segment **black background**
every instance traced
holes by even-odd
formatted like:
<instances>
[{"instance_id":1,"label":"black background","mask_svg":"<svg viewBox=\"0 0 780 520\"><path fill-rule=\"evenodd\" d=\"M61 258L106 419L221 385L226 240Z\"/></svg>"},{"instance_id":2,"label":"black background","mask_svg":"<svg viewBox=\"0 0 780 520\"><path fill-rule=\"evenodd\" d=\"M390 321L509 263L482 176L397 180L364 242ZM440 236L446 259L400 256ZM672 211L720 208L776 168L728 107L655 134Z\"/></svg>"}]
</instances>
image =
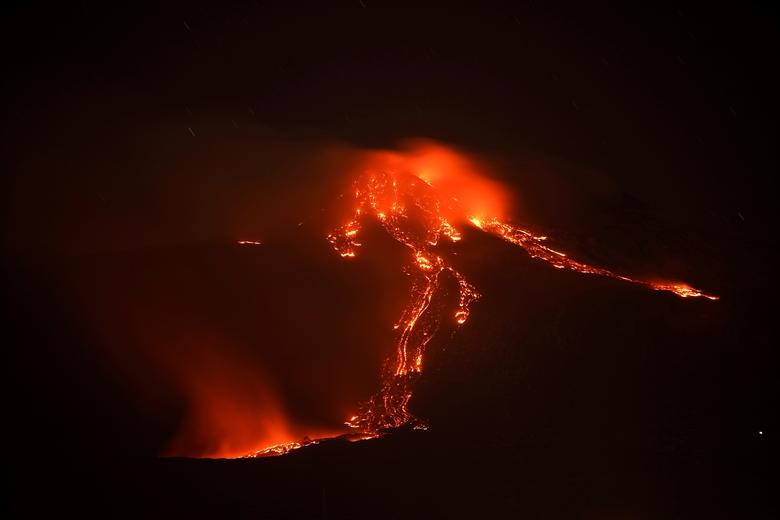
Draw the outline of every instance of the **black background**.
<instances>
[{"instance_id":1,"label":"black background","mask_svg":"<svg viewBox=\"0 0 780 520\"><path fill-rule=\"evenodd\" d=\"M529 2L458 7L448 5L405 7L367 0L322 6L176 3L120 6L98 3L10 8L4 18L3 237L7 316L8 420L12 506L23 513L68 509L112 514L197 514L280 517L537 516L602 518L771 516L769 446L774 434L773 368L774 235L772 178L777 170L776 13L767 6L742 2L729 5ZM326 444L275 460L218 462L156 458L181 419L181 400L160 376L104 352L84 309L117 308L143 294L156 300L158 287L174 295L159 308L170 311L189 298L201 302L197 312L237 326L250 345L259 338L248 324L281 297L288 297L274 322L278 352L318 353L312 364L340 360L308 384L326 389L329 380L362 374L332 394L325 411L298 395L295 405L301 414L338 416L340 403L371 391L381 353L361 346L403 297L403 277L385 279L387 255L400 254L377 230L368 233L375 252L354 266L335 259L324 242L319 200L336 194L339 180L299 166L293 158L328 142L385 148L413 135L433 138L502 160L501 179L517 191L519 217L549 230L585 258L628 272L678 277L723 297L719 302L691 301L551 269L474 232L459 265L484 295L467 327L437 339L411 407L432 424L429 432L403 432L365 444ZM237 252L229 242L245 234L262 234L267 250ZM97 313L117 345L130 344L121 323ZM266 353L289 379L300 364L298 357ZM351 315L362 325L346 336ZM139 372L147 394L137 397Z\"/></svg>"}]
</instances>

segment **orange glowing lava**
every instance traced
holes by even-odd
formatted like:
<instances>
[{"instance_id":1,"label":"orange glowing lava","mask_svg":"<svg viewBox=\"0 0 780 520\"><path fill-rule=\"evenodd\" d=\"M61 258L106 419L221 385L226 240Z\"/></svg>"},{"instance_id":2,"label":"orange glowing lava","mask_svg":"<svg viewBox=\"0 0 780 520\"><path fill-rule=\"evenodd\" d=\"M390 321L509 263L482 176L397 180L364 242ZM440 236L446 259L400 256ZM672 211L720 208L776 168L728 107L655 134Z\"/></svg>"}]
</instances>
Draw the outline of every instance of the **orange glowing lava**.
<instances>
[{"instance_id":1,"label":"orange glowing lava","mask_svg":"<svg viewBox=\"0 0 780 520\"><path fill-rule=\"evenodd\" d=\"M506 190L496 183L487 179L476 163L460 153L437 144L423 142L411 147L407 152L380 151L367 153L352 187L354 205L351 219L326 237L337 253L346 258L354 258L361 246L360 235L365 218L375 218L390 236L410 250L410 265L405 271L412 279L411 298L394 328L397 332L395 356L384 366L381 389L360 406L358 412L345 422L349 426L365 433L410 424L418 428L425 428L424 423L412 415L408 408L414 381L423 370L426 347L440 328L440 320L430 307L445 278L450 276L457 284L459 293L456 306L452 311L453 325L460 326L468 320L470 307L480 296L476 289L433 248L444 242L458 242L463 238L456 226L469 222L477 228L522 248L532 257L542 260L557 268L598 275L643 285L654 290L668 291L682 297L702 297L713 300L719 299L682 283L668 283L637 280L577 261L546 245L547 238L506 222L507 204Z\"/></svg>"},{"instance_id":2,"label":"orange glowing lava","mask_svg":"<svg viewBox=\"0 0 780 520\"><path fill-rule=\"evenodd\" d=\"M560 269L567 269L586 274L594 274L640 284L652 289L662 291L668 291L682 297L702 297L712 300L718 300L717 296L708 295L683 283L659 282L643 281L620 275L603 268L595 267L571 259L564 253L553 249L545 245L546 236L539 236L519 227L502 222L495 218L479 219L471 216L470 222L475 226L484 231L495 235L510 243L522 247L531 257L543 260Z\"/></svg>"}]
</instances>

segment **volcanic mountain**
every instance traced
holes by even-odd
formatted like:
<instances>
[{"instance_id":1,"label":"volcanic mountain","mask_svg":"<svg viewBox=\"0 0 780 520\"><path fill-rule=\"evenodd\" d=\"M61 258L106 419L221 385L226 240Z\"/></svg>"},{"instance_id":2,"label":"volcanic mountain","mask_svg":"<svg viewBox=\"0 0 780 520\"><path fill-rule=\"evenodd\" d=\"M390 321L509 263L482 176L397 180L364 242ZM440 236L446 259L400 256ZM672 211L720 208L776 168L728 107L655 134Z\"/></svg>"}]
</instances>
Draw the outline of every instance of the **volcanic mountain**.
<instances>
[{"instance_id":1,"label":"volcanic mountain","mask_svg":"<svg viewBox=\"0 0 780 520\"><path fill-rule=\"evenodd\" d=\"M380 222L368 218L362 233L364 253L349 263L338 257L320 234L300 228L282 240L271 237L256 247L217 243L156 248L58 267L62 298L79 295L115 343L133 343L139 354L117 347L121 371L112 363L97 371L106 379L99 382L119 418L106 424L106 410L83 394L98 384L85 366L78 377L59 378L66 395L83 396L61 406L62 425L77 419L94 422L94 439L71 439L74 445L87 445L100 460L135 451L139 457L110 467L122 475L123 487L112 486L113 478L83 476L108 510L132 511L135 503L174 513L252 511L260 515L357 517L370 510L381 517L408 511L413 517L435 511L451 514L511 514L556 505L557 514L588 510L593 515L684 510L721 486L722 465L738 470L753 460L713 460L705 456L736 437L736 424L724 423L719 407L725 406L735 417L743 413L716 390L724 366L712 354L730 350L739 330L739 312L728 293L718 302L684 298L618 280L556 269L504 240L472 226L464 229L451 265L481 291L481 299L472 305L467 325L445 320L427 346L424 369L415 380L408 412L426 421L427 432L404 427L367 442L347 443L337 436L350 429L340 423L356 403L382 387L381 368L396 346L391 317L407 304L409 280L399 267L408 261L409 250L388 236ZM236 455L263 445L312 437L336 437L271 459L235 461L169 458L145 461L142 452L153 447L184 455ZM447 317L458 300L458 278L443 280L438 310ZM207 402L190 378L206 382L219 403ZM252 416L270 405L279 424L265 424ZM152 339L166 345L164 355L139 347ZM678 497L674 491L678 478L690 482L688 497ZM181 423L161 422L171 408L180 410ZM182 365L178 379L167 379L172 358ZM143 379L147 398L128 392ZM231 344L230 337L244 337L252 348ZM62 349L76 340L63 330ZM248 445L240 432L256 427ZM213 343L193 346L193 338L209 338ZM699 367L694 380L689 367Z\"/></svg>"}]
</instances>

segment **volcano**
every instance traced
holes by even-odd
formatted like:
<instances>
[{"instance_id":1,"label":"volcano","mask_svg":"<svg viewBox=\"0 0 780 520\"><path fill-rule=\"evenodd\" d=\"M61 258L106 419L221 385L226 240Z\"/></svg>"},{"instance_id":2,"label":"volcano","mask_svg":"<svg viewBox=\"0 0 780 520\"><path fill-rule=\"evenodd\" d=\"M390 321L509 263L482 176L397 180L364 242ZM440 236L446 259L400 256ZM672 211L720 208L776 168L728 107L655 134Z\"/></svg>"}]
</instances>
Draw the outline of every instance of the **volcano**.
<instances>
[{"instance_id":1,"label":"volcano","mask_svg":"<svg viewBox=\"0 0 780 520\"><path fill-rule=\"evenodd\" d=\"M717 302L685 298L612 279L556 269L501 238L474 227L465 227L451 267L480 289L481 299L471 306L468 322L460 325L452 312L458 306L459 279L443 276L437 305L442 324L426 344L424 368L410 378L407 416L417 418L402 425L378 428L365 436L339 429L340 407L386 386L387 367L395 368L397 329L385 336L391 352L361 360L366 353L344 347L369 343L379 330L392 328L369 303L377 291L389 296L388 286L399 285L395 304L404 305L409 284L400 267L386 274L388 263L409 261L407 248L388 236L380 222L368 219L361 235L366 252L348 263L332 252L323 236L304 233L297 240L248 248L223 243L145 252L132 259L133 266L158 266L131 283L138 291L158 286L178 271L176 288L198 287L188 298L196 301L200 292L216 302L253 297L259 291L288 310L260 318L261 329L274 329L277 339L289 338L288 352L298 352L286 362L275 361L278 395L312 395L283 410L297 420L275 446L258 423L253 441L260 439L259 451L213 451L207 432L216 432L214 423L195 423L201 436L179 435L179 450L208 457L263 455L262 459L187 458L131 459L113 466L124 483L120 489L110 485L116 477L90 485L108 511L132 497L124 512L146 509L192 514L215 511L276 516L358 516L385 503L385 491L403 482L405 492L393 500L389 510L438 511L455 516L549 509L554 497L567 497L552 509L564 517L572 511L614 512L616 496L632 510L661 511L686 507L674 493L674 478L691 479L688 499L698 503L717 483L707 464L690 468L689 453L705 446L717 446L733 429L719 422L719 415L691 416L689 410L710 408L720 367L708 360L713 349L725 349L734 333L733 305L726 296ZM349 289L357 296L347 316L315 306L310 310L321 317L308 336L286 334L298 320L273 325L283 314L301 315L300 303ZM118 287L129 258L100 259L101 268L83 265L69 276L81 283L90 278L99 287ZM147 408L125 417L123 429L104 438L108 457L123 444L136 446L140 420L154 409ZM325 375L304 380L290 376L300 372L304 356L318 356L313 365L321 368L334 353L341 354ZM224 296L207 287L203 277L216 263L225 269L218 279ZM350 380L344 400L324 393L334 377ZM310 275L296 283L273 284L275 276L292 268ZM301 351L302 338L316 346L331 344L326 357L319 347ZM690 358L698 359L699 375L690 378ZM330 403L330 422L322 420L322 402ZM320 277L333 281L315 289L308 284ZM172 308L160 301L156 312L166 316ZM226 415L205 415L209 421L226 421ZM385 273L391 283L376 283L378 273ZM200 265L182 271L181 260ZM352 339L345 343L343 330L354 330ZM218 313L219 305L206 307L209 314ZM224 399L241 399L241 394L225 394ZM248 312L246 324L259 322ZM443 500L455 493L463 500ZM602 476L593 481L594 466Z\"/></svg>"},{"instance_id":2,"label":"volcano","mask_svg":"<svg viewBox=\"0 0 780 520\"><path fill-rule=\"evenodd\" d=\"M216 409L192 400L196 420L177 433L179 425L162 423L151 430L163 444L178 435L168 454L203 458L130 459L110 466L118 473L100 482L79 474L101 498L100 507L110 511L134 497L122 512L146 509L192 514L208 511L287 516L358 516L385 503L386 491L403 482L405 492L394 498L388 511L443 512L450 515L505 514L537 508L565 516L574 510L614 514L616 496L630 511L670 511L700 503L718 482L717 464L700 457L692 468L691 453L713 449L738 432L711 411L722 365L713 362L711 352L727 349L738 328L740 295L720 292L721 299L687 298L606 276L587 276L575 270L555 268L501 237L465 223L423 319L439 319L425 343L422 367L402 376L407 394L401 416L373 413L384 392L388 392L386 376L397 382L399 329L392 329L394 310L409 305L408 290L420 287L410 276L428 280L413 251L390 237L379 219L368 217L361 228L362 253L346 261L334 252L324 235L300 229L284 241L269 239L254 247L215 243L150 250L61 266L73 286L97 305L111 335L130 313L143 309L143 331L168 344L172 355L211 360L192 374L210 384ZM220 358L205 345L201 353L171 344L176 312L195 336L203 339L207 315L259 346L273 340L276 354L262 361L275 367L273 393L262 373L250 372L247 387L235 364L217 361L247 354L222 340L216 343ZM127 406L118 428L91 439L92 448L104 446L100 461L149 434L149 421L171 405L148 404ZM458 323L462 278L480 291L480 300L470 302L468 321ZM171 383L145 371L150 395L165 395ZM257 413L269 419L268 409L281 411L276 423L267 425L250 418ZM684 502L674 492L679 478L691 483ZM404 418L407 422L371 424L370 417ZM239 403L246 403L247 417L225 413ZM363 419L358 421L347 411L362 400ZM229 385L208 367L214 365L234 380ZM135 311L124 305L104 315L117 301L134 302ZM738 470L749 461L735 459L726 462ZM338 307L325 303L332 294L340 294ZM246 442L237 434L248 426L253 427ZM264 455L262 459L226 460L245 455ZM307 273L299 279L279 276L290 272ZM188 316L202 316L197 328ZM48 478L76 478L56 472ZM257 307L277 310L257 315ZM111 486L121 475L122 487Z\"/></svg>"},{"instance_id":3,"label":"volcano","mask_svg":"<svg viewBox=\"0 0 780 520\"><path fill-rule=\"evenodd\" d=\"M565 254L546 245L547 237L501 221L495 214L503 211L501 189L495 184L479 176L473 162L454 151L436 144L424 143L402 155L385 152L372 152L364 168L368 168L354 184L354 196L357 206L352 220L327 237L341 257L354 258L359 247L361 223L367 216L376 218L387 233L411 251L410 275L414 278L410 301L394 328L399 331L395 360L386 366L381 391L365 404L360 414L352 416L346 424L366 433L416 423L415 427L424 428L424 424L409 414L408 408L414 376L422 371L425 348L436 334L441 318L429 311L440 290L443 276L448 275L457 285L457 303L451 313L456 325L463 325L468 320L471 304L480 297L475 287L436 250L442 240L457 244L463 237L455 226L467 221L475 227L522 248L533 258L543 260L556 268L597 275L640 284L656 290L667 291L682 297L702 297L712 300L719 299L682 283L640 281L571 259Z\"/></svg>"},{"instance_id":4,"label":"volcano","mask_svg":"<svg viewBox=\"0 0 780 520\"><path fill-rule=\"evenodd\" d=\"M465 155L431 142L401 151L361 151L353 180L339 199L346 221L327 234L314 226L296 225L266 237L147 248L61 262L45 276L58 281L55 301L78 301L94 344L112 346L111 379L93 384L118 387L123 414L114 431L96 425L89 441L99 460L139 446L139 437L160 448L161 459L131 459L114 466L127 484L119 490L94 481L109 510L132 496L162 512L247 511L274 516L358 516L388 499L383 491L404 482L406 493L394 499L392 510L439 511L450 515L505 514L536 507L548 510L554 495L568 497L553 508L558 515L585 510L599 516L616 495L636 511L670 511L701 500L719 482L708 458L692 468L687 458L698 449L710 450L737 433L711 410L719 369L709 352L727 350L739 332L744 296L716 282L706 263L691 269L715 294L665 279L630 255L555 238L555 230L538 231L512 223L505 188L484 176ZM676 232L672 225L662 228L646 214L631 236L646 233L666 243ZM674 493L680 477L697 481L683 505ZM67 351L72 332L64 329L59 340ZM440 501L453 493L469 497L467 501ZM728 460L738 470L748 461ZM602 468L594 482L592 468Z\"/></svg>"},{"instance_id":5,"label":"volcano","mask_svg":"<svg viewBox=\"0 0 780 520\"><path fill-rule=\"evenodd\" d=\"M772 172L776 171L775 16L759 3L519 3L497 6L396 8L375 0L321 6L276 6L261 2L111 3L91 1L10 8L3 33L9 69L3 133L2 273L6 307L4 332L8 499L11 517L276 518L775 518L770 450L776 430L774 296L778 293Z\"/></svg>"},{"instance_id":6,"label":"volcano","mask_svg":"<svg viewBox=\"0 0 780 520\"><path fill-rule=\"evenodd\" d=\"M736 333L739 295L722 286L718 296L669 279L633 258L555 238L555 229L540 231L512 223L508 189L487 177L478 161L438 142L415 141L396 151L361 151L349 172L353 180L337 200L346 220L329 233L301 224L267 237L241 237L233 241L149 248L60 264L49 276L58 280L64 301L81 301L96 343L111 345L122 384L144 389L121 408L134 410L111 435L93 441L111 455L120 445L138 446L137 436L149 436L148 416L180 418L158 424L148 442L164 446L156 463L128 461L117 470L131 476L128 489L101 491L111 505L130 493L162 510L179 507L183 496L205 497L191 502L192 511L231 503L242 511L299 516L338 514L359 515L383 500L376 490L407 482L409 490L393 507L414 508L450 492L473 494L463 510L454 502L434 507L451 515L512 512L522 499L522 508L551 499L539 487L570 497L555 510L562 516L605 488L640 509L678 507L668 480L691 470L678 454L720 442L724 431L717 415L692 420L684 410L708 408L717 369L707 363L709 349L725 350ZM630 479L592 481L588 468L603 465L605 453L611 466L603 475L637 475ZM704 467L689 476L700 481L693 498L715 485ZM635 237L646 231L667 242L676 231L636 227ZM700 359L706 376L689 377L690 357ZM158 495L155 487L174 478L175 492ZM692 269L700 280L715 280L705 265ZM371 487L359 477L364 473L375 476ZM141 484L150 472L161 479ZM651 489L653 506L641 492Z\"/></svg>"}]
</instances>

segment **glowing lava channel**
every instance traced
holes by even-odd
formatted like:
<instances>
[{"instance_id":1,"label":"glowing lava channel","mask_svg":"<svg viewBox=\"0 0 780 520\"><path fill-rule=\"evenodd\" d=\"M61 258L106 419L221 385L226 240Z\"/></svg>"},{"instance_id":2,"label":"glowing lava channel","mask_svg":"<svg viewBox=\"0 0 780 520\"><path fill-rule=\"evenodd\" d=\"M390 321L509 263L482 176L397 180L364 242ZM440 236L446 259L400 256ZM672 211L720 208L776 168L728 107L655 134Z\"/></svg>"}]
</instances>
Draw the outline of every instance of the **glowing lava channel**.
<instances>
[{"instance_id":1,"label":"glowing lava channel","mask_svg":"<svg viewBox=\"0 0 780 520\"><path fill-rule=\"evenodd\" d=\"M359 238L364 217L374 217L394 239L411 250L412 261L406 271L412 278L411 297L395 327L398 332L394 359L389 359L383 369L382 386L378 392L359 406L358 413L349 418L345 424L362 432L376 433L384 429L408 425L425 429L425 424L411 414L408 408L414 382L422 370L426 347L440 327L438 316L430 307L433 299L441 289L443 278L450 276L457 282L459 292L457 305L452 315L455 326L463 325L468 320L471 304L481 296L465 277L432 250L442 239L454 242L460 241L462 236L445 215L471 222L476 227L524 249L530 256L550 263L553 267L603 276L640 284L655 290L668 291L682 297L702 297L714 300L719 299L684 284L651 282L636 280L576 261L545 245L546 238L493 218L481 218L467 215L454 196L440 196L429 182L415 175L390 170L365 173L355 183L353 192L356 205L352 219L328 236L328 240L341 257L354 258L361 243Z\"/></svg>"},{"instance_id":2,"label":"glowing lava channel","mask_svg":"<svg viewBox=\"0 0 780 520\"><path fill-rule=\"evenodd\" d=\"M518 227L510 225L493 218L482 220L476 217L469 217L469 221L475 226L484 231L495 235L510 243L522 247L532 258L536 258L546 261L556 268L567 269L586 274L594 274L639 284L655 290L671 292L681 297L702 297L712 300L719 300L717 296L709 295L682 283L649 282L630 278L610 271L606 269L595 267L570 259L566 254L555 250L542 243L547 240L546 236L535 235L528 231Z\"/></svg>"},{"instance_id":3,"label":"glowing lava channel","mask_svg":"<svg viewBox=\"0 0 780 520\"><path fill-rule=\"evenodd\" d=\"M354 193L357 205L353 219L327 237L341 257L354 257L361 244L358 239L362 218L367 215L375 216L387 232L396 240L411 250L413 261L406 271L412 278L411 298L394 328L398 331L395 359L384 366L381 390L360 406L359 413L347 420L347 425L365 432L374 432L411 423L418 428L425 428L424 424L409 412L408 404L412 394L412 384L423 367L423 359L426 347L439 329L439 321L430 308L432 300L440 289L443 279L448 276L456 280L459 293L457 307L453 313L453 321L460 326L468 319L470 305L481 296L463 276L432 250L443 238L455 243L461 239L461 235L442 214L440 202L430 185L418 177L406 174L376 172L363 177L356 183Z\"/></svg>"}]
</instances>

